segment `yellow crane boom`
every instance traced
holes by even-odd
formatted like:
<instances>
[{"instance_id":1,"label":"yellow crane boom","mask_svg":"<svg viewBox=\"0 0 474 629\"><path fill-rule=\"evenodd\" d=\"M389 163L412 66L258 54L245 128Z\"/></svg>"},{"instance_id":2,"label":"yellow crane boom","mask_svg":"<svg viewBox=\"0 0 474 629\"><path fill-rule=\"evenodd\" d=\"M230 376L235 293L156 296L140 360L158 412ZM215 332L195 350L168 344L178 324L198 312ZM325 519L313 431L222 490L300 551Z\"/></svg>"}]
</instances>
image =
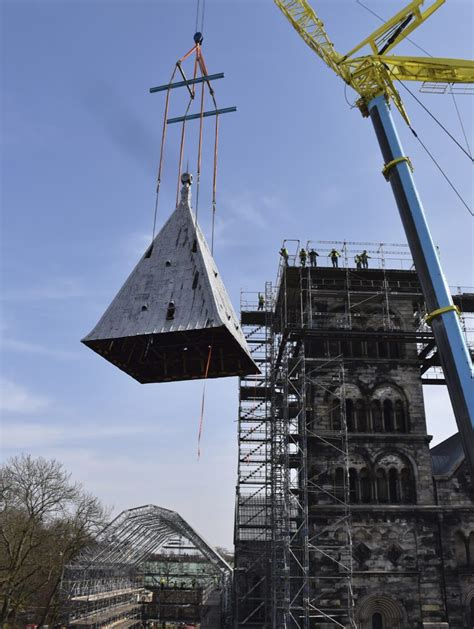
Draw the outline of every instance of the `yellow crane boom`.
<instances>
[{"instance_id":1,"label":"yellow crane boom","mask_svg":"<svg viewBox=\"0 0 474 629\"><path fill-rule=\"evenodd\" d=\"M384 94L393 100L405 120L410 121L393 81L399 80L424 81L446 83L474 83L474 61L427 57L413 57L386 55L391 50L429 17L446 1L436 0L425 11L420 10L425 0L413 0L403 9L377 29L345 55L338 53L326 32L323 23L307 0L273 0L302 38L323 61L360 95L359 105L365 105L374 97ZM367 47L369 54L356 56Z\"/></svg>"},{"instance_id":2,"label":"yellow crane boom","mask_svg":"<svg viewBox=\"0 0 474 629\"><path fill-rule=\"evenodd\" d=\"M323 22L319 19L311 5L305 0L274 0L276 4L306 43L330 68L345 79L342 73L339 64L343 56L336 52L333 44L325 31Z\"/></svg>"}]
</instances>

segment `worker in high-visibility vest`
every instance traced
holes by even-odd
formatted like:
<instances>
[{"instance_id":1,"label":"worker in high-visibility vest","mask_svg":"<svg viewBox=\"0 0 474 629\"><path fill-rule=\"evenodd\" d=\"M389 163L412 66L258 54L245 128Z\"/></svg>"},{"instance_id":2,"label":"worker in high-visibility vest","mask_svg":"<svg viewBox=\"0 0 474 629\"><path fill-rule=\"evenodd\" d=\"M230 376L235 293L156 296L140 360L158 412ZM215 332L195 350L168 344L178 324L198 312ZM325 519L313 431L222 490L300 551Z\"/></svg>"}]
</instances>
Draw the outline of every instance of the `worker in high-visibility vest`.
<instances>
[{"instance_id":1,"label":"worker in high-visibility vest","mask_svg":"<svg viewBox=\"0 0 474 629\"><path fill-rule=\"evenodd\" d=\"M340 253L334 248L330 251L328 258L329 256L331 259L333 268L338 268L338 258L340 257Z\"/></svg>"},{"instance_id":2,"label":"worker in high-visibility vest","mask_svg":"<svg viewBox=\"0 0 474 629\"><path fill-rule=\"evenodd\" d=\"M264 310L265 300L264 296L260 293L259 292L258 299L258 310Z\"/></svg>"},{"instance_id":3,"label":"worker in high-visibility vest","mask_svg":"<svg viewBox=\"0 0 474 629\"><path fill-rule=\"evenodd\" d=\"M307 257L307 253L305 249L303 248L302 248L299 253L300 263L302 267L305 267L306 265Z\"/></svg>"},{"instance_id":4,"label":"worker in high-visibility vest","mask_svg":"<svg viewBox=\"0 0 474 629\"><path fill-rule=\"evenodd\" d=\"M281 247L280 251L279 252L280 255L283 259L285 264L288 264L288 260L289 256L288 251L286 247Z\"/></svg>"},{"instance_id":5,"label":"worker in high-visibility vest","mask_svg":"<svg viewBox=\"0 0 474 629\"><path fill-rule=\"evenodd\" d=\"M354 262L355 260L357 270L361 270L362 268L362 260L360 255L358 254L356 254L354 258Z\"/></svg>"}]
</instances>

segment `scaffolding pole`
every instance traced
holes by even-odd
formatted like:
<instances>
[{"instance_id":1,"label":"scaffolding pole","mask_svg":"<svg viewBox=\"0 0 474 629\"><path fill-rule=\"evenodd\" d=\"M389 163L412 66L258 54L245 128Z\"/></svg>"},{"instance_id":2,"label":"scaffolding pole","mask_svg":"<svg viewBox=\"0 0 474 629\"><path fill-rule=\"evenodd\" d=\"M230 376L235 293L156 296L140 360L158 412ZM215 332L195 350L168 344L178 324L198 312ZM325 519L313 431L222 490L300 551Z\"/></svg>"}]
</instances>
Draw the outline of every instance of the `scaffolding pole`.
<instances>
[{"instance_id":1,"label":"scaffolding pole","mask_svg":"<svg viewBox=\"0 0 474 629\"><path fill-rule=\"evenodd\" d=\"M236 502L234 536L235 549L234 588L234 628L244 628L269 626L270 605L271 514L270 453L271 405L271 367L273 360L272 322L273 304L273 294L271 281L265 284L264 304L259 306L259 293L241 293L241 325L253 359L260 368L261 375L242 377L239 384L238 452L238 478L236 492Z\"/></svg>"}]
</instances>

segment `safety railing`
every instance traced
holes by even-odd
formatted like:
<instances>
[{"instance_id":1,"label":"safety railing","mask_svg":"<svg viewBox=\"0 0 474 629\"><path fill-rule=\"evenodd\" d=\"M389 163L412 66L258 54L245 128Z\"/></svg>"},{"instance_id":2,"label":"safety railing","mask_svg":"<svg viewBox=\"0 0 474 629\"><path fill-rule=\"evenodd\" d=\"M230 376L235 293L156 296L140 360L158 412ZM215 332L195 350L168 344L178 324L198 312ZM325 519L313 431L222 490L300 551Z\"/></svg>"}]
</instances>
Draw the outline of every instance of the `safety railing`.
<instances>
[{"instance_id":1,"label":"safety railing","mask_svg":"<svg viewBox=\"0 0 474 629\"><path fill-rule=\"evenodd\" d=\"M302 266L301 253L303 248L306 252L305 266L312 267L326 267L351 268L355 270L374 269L414 270L414 265L408 245L396 243L381 243L350 241L336 241L285 239L282 245L282 249L286 249L288 253L287 264L291 266ZM280 267L285 265L285 261L280 253ZM363 256L358 262L356 256Z\"/></svg>"}]
</instances>

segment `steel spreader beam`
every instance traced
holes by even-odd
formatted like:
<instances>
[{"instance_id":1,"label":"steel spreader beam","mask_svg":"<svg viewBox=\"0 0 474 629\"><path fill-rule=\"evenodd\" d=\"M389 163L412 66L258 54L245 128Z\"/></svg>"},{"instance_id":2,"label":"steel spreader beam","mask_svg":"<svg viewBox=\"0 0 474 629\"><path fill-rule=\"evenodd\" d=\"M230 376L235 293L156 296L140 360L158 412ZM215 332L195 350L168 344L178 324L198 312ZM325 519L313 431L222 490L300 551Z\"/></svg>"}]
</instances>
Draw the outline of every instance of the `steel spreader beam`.
<instances>
[{"instance_id":1,"label":"steel spreader beam","mask_svg":"<svg viewBox=\"0 0 474 629\"><path fill-rule=\"evenodd\" d=\"M237 111L237 108L235 106L203 112L203 114L197 113L199 114L194 114L173 118L166 119L167 124L177 123L180 122L197 119L211 116L220 115L225 113L229 113Z\"/></svg>"},{"instance_id":2,"label":"steel spreader beam","mask_svg":"<svg viewBox=\"0 0 474 629\"><path fill-rule=\"evenodd\" d=\"M474 479L474 380L473 367L469 352L452 299L430 232L409 164L402 148L386 98L382 95L370 100L368 107L370 115L385 162L386 177L390 181L422 288L428 311L434 315L431 324L450 397L472 479ZM446 311L435 314L438 310Z\"/></svg>"},{"instance_id":3,"label":"steel spreader beam","mask_svg":"<svg viewBox=\"0 0 474 629\"><path fill-rule=\"evenodd\" d=\"M149 93L154 93L191 85L215 80L224 78L224 73L219 73L215 74L209 75L186 80L168 84L161 85L156 87L149 88Z\"/></svg>"}]
</instances>

